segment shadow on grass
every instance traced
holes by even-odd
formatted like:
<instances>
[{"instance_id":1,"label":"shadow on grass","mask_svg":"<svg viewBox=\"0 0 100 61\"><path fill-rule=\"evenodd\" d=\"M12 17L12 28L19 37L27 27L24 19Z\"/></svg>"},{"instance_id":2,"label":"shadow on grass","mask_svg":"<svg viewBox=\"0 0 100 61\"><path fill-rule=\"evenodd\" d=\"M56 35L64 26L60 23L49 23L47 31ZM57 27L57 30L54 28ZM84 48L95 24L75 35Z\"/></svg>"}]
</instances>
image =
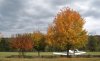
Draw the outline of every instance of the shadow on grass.
<instances>
[{"instance_id":1,"label":"shadow on grass","mask_svg":"<svg viewBox=\"0 0 100 61\"><path fill-rule=\"evenodd\" d=\"M30 58L28 59L35 58L62 58L60 57L68 58L66 56L60 56L62 55L57 56L59 55L49 56L27 56L25 55L24 57L17 55L12 55L10 56L5 57L8 58ZM100 55L78 55L76 56L70 56L69 58L100 58Z\"/></svg>"},{"instance_id":2,"label":"shadow on grass","mask_svg":"<svg viewBox=\"0 0 100 61\"><path fill-rule=\"evenodd\" d=\"M61 56L24 56L24 57L17 55L10 55L12 56L8 56L4 58L56 58Z\"/></svg>"}]
</instances>

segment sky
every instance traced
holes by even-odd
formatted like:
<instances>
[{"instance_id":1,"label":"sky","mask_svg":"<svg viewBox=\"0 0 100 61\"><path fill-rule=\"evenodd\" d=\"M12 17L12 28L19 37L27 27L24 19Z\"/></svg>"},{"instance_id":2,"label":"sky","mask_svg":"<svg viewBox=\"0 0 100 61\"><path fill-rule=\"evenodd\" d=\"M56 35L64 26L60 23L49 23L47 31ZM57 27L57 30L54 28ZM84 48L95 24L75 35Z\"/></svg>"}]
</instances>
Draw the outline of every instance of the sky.
<instances>
[{"instance_id":1,"label":"sky","mask_svg":"<svg viewBox=\"0 0 100 61\"><path fill-rule=\"evenodd\" d=\"M4 37L8 37L12 35L13 34L22 33L33 32L39 30L42 32L46 33L48 26L49 25L53 22L54 17L56 16L57 12L61 11L59 10L65 7L70 7L70 8L75 10L79 12L81 16L85 19L86 23L85 22L84 28L89 32L87 33L96 34L100 35L100 6L99 8L100 4L100 0L0 0L0 31Z\"/></svg>"}]
</instances>

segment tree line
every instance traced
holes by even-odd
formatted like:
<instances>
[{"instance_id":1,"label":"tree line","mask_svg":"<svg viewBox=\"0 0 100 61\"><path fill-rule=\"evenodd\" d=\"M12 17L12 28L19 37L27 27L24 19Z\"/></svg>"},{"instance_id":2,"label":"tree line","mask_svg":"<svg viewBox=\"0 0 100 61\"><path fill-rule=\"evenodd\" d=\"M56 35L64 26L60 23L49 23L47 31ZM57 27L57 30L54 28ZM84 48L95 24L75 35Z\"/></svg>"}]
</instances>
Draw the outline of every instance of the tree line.
<instances>
[{"instance_id":1,"label":"tree line","mask_svg":"<svg viewBox=\"0 0 100 61\"><path fill-rule=\"evenodd\" d=\"M92 52L96 52L100 51L100 35L91 35L88 37L88 41L85 47L80 48L78 49L88 51ZM61 50L58 48L53 47L46 45L45 40L46 40L43 36L43 39L40 43L40 45L36 46L33 47L35 48L31 48L33 49L29 51L33 51L36 52L37 50L40 51L44 52L47 51L45 52L59 51L63 51L65 50ZM3 52L14 52L19 51L15 49L10 47L10 44L9 44L11 40L11 38L1 38L0 45L0 51ZM35 40L35 42L36 42L36 41ZM16 44L17 44L17 43L16 42ZM38 44L39 44L39 43L38 43Z\"/></svg>"}]
</instances>

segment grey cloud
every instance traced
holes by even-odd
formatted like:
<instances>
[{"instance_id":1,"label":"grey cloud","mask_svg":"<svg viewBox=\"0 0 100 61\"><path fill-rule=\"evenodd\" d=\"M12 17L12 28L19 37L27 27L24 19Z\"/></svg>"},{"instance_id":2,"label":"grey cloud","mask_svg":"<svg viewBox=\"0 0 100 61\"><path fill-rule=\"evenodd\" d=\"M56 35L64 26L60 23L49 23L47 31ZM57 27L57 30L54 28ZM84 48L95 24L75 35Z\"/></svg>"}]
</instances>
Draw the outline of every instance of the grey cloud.
<instances>
[{"instance_id":1,"label":"grey cloud","mask_svg":"<svg viewBox=\"0 0 100 61\"><path fill-rule=\"evenodd\" d=\"M67 4L67 0L58 0L60 1L56 0L46 0L46 2L48 2L53 6L65 5Z\"/></svg>"},{"instance_id":2,"label":"grey cloud","mask_svg":"<svg viewBox=\"0 0 100 61\"><path fill-rule=\"evenodd\" d=\"M23 1L17 0L4 0L3 3L3 4L0 8L0 13L2 16L15 18L18 16L18 13L20 10L21 9L24 7L24 3L21 2ZM16 16L16 14L17 14L17 15Z\"/></svg>"},{"instance_id":3,"label":"grey cloud","mask_svg":"<svg viewBox=\"0 0 100 61\"><path fill-rule=\"evenodd\" d=\"M42 0L36 0L40 3L38 3L34 0L3 0L2 3L1 5L0 3L0 32L1 32L8 36L9 35L18 33L31 32L32 32L39 29L40 30L43 32L46 32L48 25L48 24L52 23L54 17L59 9L60 6L64 6L62 7L69 5L69 4L72 5L76 4L77 1L77 5L79 3L85 2L84 3L88 1L86 0L58 0L60 1L56 0L43 0L43 3L42 1L41 3ZM95 18L100 17L99 12L100 14L100 12L98 9L97 11L90 9L92 8L99 9L98 6L99 8L98 4L99 6L99 0L88 0L89 3L89 1L92 2L88 5L90 5L89 8L89 10L88 8L85 12L84 10L83 16L85 17L89 17L93 16Z\"/></svg>"},{"instance_id":4,"label":"grey cloud","mask_svg":"<svg viewBox=\"0 0 100 61\"><path fill-rule=\"evenodd\" d=\"M98 8L100 8L100 0L93 0L91 4L91 7Z\"/></svg>"},{"instance_id":5,"label":"grey cloud","mask_svg":"<svg viewBox=\"0 0 100 61\"><path fill-rule=\"evenodd\" d=\"M15 24L19 21L16 20L19 18L19 14L20 8L21 10L24 6L24 2L23 4L22 1L18 0L4 0L1 6L0 7L0 16L1 14L0 20L1 24L0 25L2 25L2 27L0 27L0 29L6 31L4 30L8 30L9 32L10 28L12 28L14 25Z\"/></svg>"},{"instance_id":6,"label":"grey cloud","mask_svg":"<svg viewBox=\"0 0 100 61\"><path fill-rule=\"evenodd\" d=\"M88 10L84 11L83 16L85 17L89 17L100 18L100 9L99 8L100 4L100 0L91 0L89 6L88 5Z\"/></svg>"},{"instance_id":7,"label":"grey cloud","mask_svg":"<svg viewBox=\"0 0 100 61\"><path fill-rule=\"evenodd\" d=\"M15 27L18 22L17 20L20 16L19 11L24 8L24 5L23 0L3 0L2 5L0 5L0 32L7 33L9 33L13 28L14 30L14 25ZM26 0L24 0L24 1L25 1ZM16 31L15 30L15 32L16 32Z\"/></svg>"},{"instance_id":8,"label":"grey cloud","mask_svg":"<svg viewBox=\"0 0 100 61\"><path fill-rule=\"evenodd\" d=\"M89 17L100 18L100 11L95 10L97 11L91 9L91 10L86 11L83 15L86 17Z\"/></svg>"},{"instance_id":9,"label":"grey cloud","mask_svg":"<svg viewBox=\"0 0 100 61\"><path fill-rule=\"evenodd\" d=\"M41 19L42 19L50 17L53 17L55 13L54 14L54 10L49 9L45 7L37 6L33 6L33 8L30 8L35 11L31 13L29 13L25 11L24 11L21 13L22 17L26 17L34 19L38 19L36 20ZM26 10L28 10L27 8Z\"/></svg>"}]
</instances>

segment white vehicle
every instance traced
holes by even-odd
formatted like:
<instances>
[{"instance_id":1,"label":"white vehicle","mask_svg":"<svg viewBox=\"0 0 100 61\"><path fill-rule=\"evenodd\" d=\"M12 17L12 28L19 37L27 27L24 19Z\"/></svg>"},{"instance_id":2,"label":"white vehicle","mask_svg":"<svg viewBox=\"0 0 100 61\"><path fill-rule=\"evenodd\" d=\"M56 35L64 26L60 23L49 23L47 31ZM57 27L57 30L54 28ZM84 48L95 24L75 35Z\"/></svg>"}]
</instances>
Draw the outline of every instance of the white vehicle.
<instances>
[{"instance_id":1,"label":"white vehicle","mask_svg":"<svg viewBox=\"0 0 100 61\"><path fill-rule=\"evenodd\" d=\"M80 52L77 48L76 50L69 50L69 55L81 55L86 53L87 52L81 51ZM67 55L67 52L53 52L54 55Z\"/></svg>"}]
</instances>

